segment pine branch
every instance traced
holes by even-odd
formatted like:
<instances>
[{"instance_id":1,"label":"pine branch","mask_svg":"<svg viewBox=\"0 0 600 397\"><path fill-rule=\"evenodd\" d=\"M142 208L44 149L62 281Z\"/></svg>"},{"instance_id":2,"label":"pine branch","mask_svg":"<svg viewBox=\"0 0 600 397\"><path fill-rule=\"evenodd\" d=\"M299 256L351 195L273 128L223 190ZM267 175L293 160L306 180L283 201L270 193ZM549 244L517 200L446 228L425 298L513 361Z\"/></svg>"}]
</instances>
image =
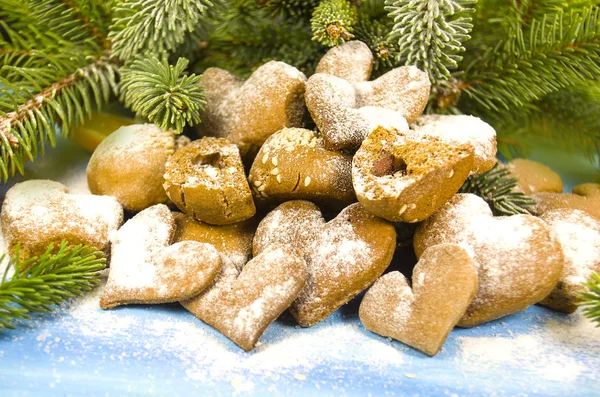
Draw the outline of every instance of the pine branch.
<instances>
[{"instance_id":1,"label":"pine branch","mask_svg":"<svg viewBox=\"0 0 600 397\"><path fill-rule=\"evenodd\" d=\"M522 107L533 101L542 99L547 94L590 80L595 80L600 73L600 27L597 7L591 7L580 11L567 14L560 12L549 20L545 17L540 20L532 20L530 26L524 27L520 25L514 26L509 33L508 39L490 49L466 66L464 92L470 101L476 103L482 110L476 113L481 114L484 109L487 113L500 112L506 114L516 107Z\"/></svg>"},{"instance_id":2,"label":"pine branch","mask_svg":"<svg viewBox=\"0 0 600 397\"><path fill-rule=\"evenodd\" d=\"M427 72L432 82L444 81L451 76L451 70L456 69L462 58L459 54L465 50L464 43L470 38L469 34L473 26L469 14L475 10L470 6L477 0L386 0L385 4L390 16L396 22L389 37L399 45L397 58L398 62L414 65Z\"/></svg>"},{"instance_id":3,"label":"pine branch","mask_svg":"<svg viewBox=\"0 0 600 397\"><path fill-rule=\"evenodd\" d=\"M287 21L293 21L309 19L310 18L315 7L319 4L319 0L258 0L259 6L266 6L272 13L272 15L280 17Z\"/></svg>"},{"instance_id":4,"label":"pine branch","mask_svg":"<svg viewBox=\"0 0 600 397\"><path fill-rule=\"evenodd\" d=\"M583 308L583 312L586 317L597 323L595 327L600 327L600 275L594 272L592 275L592 280L581 284L588 289L581 292L578 298L582 301L577 304Z\"/></svg>"},{"instance_id":5,"label":"pine branch","mask_svg":"<svg viewBox=\"0 0 600 397\"><path fill-rule=\"evenodd\" d=\"M363 6L359 10L359 14L358 23L355 28L356 38L368 45L375 56L374 70L378 70L385 67L390 68L393 66L399 50L397 45L394 41L389 39L392 26L392 21L384 15L372 19L369 12L375 12Z\"/></svg>"},{"instance_id":6,"label":"pine branch","mask_svg":"<svg viewBox=\"0 0 600 397\"><path fill-rule=\"evenodd\" d=\"M535 200L521 192L514 192L513 190L517 185L517 179L512 176L509 170L496 164L492 169L484 173L477 175L471 175L460 189L459 193L472 193L484 199L488 204L496 216L523 214L528 214L530 209L536 204Z\"/></svg>"},{"instance_id":7,"label":"pine branch","mask_svg":"<svg viewBox=\"0 0 600 397\"><path fill-rule=\"evenodd\" d=\"M121 68L121 98L125 104L138 114L146 118L163 129L174 129L180 134L186 125L194 125L200 123L200 112L206 103L202 88L199 82L201 77L193 74L185 76L184 71L188 64L187 59L180 58L175 66L169 65L166 58L159 59L150 53L146 53L143 57L139 57L129 66Z\"/></svg>"},{"instance_id":8,"label":"pine branch","mask_svg":"<svg viewBox=\"0 0 600 397\"><path fill-rule=\"evenodd\" d=\"M15 328L15 322L19 319L31 319L31 313L40 312L49 312L53 310L52 306L61 304L65 299L78 296L92 289L99 281L99 272L104 269L106 260L102 258L103 253L87 246L69 246L67 242L63 241L56 251L52 243L42 256L31 258L24 262L20 262L18 252L11 260L0 282L0 331L5 328ZM15 269L12 277L8 279L7 274L11 266Z\"/></svg>"},{"instance_id":9,"label":"pine branch","mask_svg":"<svg viewBox=\"0 0 600 397\"><path fill-rule=\"evenodd\" d=\"M16 172L24 173L23 165L26 160L33 160L39 153L43 154L46 141L55 146L55 125L59 123L63 136L69 136L73 129L91 115L93 109L108 101L112 93L116 92L115 74L116 70L115 65L102 58L86 57L70 54L68 63L64 58L57 58L46 55L48 63L43 67L19 67L4 65L0 70L0 177L5 181Z\"/></svg>"},{"instance_id":10,"label":"pine branch","mask_svg":"<svg viewBox=\"0 0 600 397\"><path fill-rule=\"evenodd\" d=\"M353 38L354 25L357 23L357 9L346 0L324 0L314 9L311 21L311 27L313 34L313 40L330 47L339 45Z\"/></svg>"},{"instance_id":11,"label":"pine branch","mask_svg":"<svg viewBox=\"0 0 600 397\"><path fill-rule=\"evenodd\" d=\"M196 31L199 27L199 23L203 14L212 4L209 0L117 0L115 7L115 17L110 28L109 38L112 42L112 54L123 61L133 61L136 56L145 52L150 51L158 56L169 55L183 43L187 34Z\"/></svg>"}]
</instances>

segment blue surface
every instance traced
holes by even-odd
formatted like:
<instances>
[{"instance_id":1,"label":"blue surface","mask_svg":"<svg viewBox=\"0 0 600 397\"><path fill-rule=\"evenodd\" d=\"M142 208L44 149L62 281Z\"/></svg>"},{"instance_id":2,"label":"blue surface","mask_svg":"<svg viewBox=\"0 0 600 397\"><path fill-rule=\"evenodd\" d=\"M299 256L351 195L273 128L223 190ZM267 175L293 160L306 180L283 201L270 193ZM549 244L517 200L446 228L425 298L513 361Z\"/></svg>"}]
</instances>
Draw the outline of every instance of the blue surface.
<instances>
[{"instance_id":1,"label":"blue surface","mask_svg":"<svg viewBox=\"0 0 600 397\"><path fill-rule=\"evenodd\" d=\"M364 329L357 318L357 301L345 306L325 321L309 329L300 329L285 315L268 328L255 351L248 353L242 351L212 328L200 322L178 305L136 306L103 311L97 308L98 291L49 315L37 316L16 330L0 333L0 395L190 395L255 395L278 396L342 395L361 396L409 395L508 396L521 395L538 396L565 395L600 396L600 330L579 315L565 316L540 307L532 307L520 313L471 329L457 329L451 333L442 350L437 356L430 358L398 342L379 337ZM63 141L60 149L30 167L32 177L48 177L68 183L81 179L87 155ZM61 169L57 162L67 156L76 169Z\"/></svg>"}]
</instances>

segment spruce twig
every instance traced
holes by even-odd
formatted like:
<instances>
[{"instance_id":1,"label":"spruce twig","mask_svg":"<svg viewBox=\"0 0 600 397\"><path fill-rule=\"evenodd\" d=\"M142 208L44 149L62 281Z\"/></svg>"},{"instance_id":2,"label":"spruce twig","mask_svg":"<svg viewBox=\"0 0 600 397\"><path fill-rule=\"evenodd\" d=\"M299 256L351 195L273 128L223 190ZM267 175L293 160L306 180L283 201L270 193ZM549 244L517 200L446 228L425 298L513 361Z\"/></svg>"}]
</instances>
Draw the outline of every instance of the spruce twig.
<instances>
[{"instance_id":1,"label":"spruce twig","mask_svg":"<svg viewBox=\"0 0 600 397\"><path fill-rule=\"evenodd\" d=\"M334 46L339 45L353 38L353 34L354 26L357 22L357 9L346 0L324 0L314 9L311 21L311 27L313 34L313 39L326 46Z\"/></svg>"},{"instance_id":2,"label":"spruce twig","mask_svg":"<svg viewBox=\"0 0 600 397\"><path fill-rule=\"evenodd\" d=\"M486 201L496 216L522 214L528 214L532 208L537 203L534 199L521 192L514 192L513 190L517 185L517 179L512 176L509 170L497 164L492 169L484 173L477 175L472 175L468 178L460 189L460 193L471 193L481 197Z\"/></svg>"},{"instance_id":3,"label":"spruce twig","mask_svg":"<svg viewBox=\"0 0 600 397\"><path fill-rule=\"evenodd\" d=\"M64 240L56 250L52 243L41 256L31 258L24 262L20 262L18 251L10 261L0 283L0 331L5 328L15 328L15 321L22 319L31 319L31 313L40 312L51 312L54 305L59 305L66 299L79 296L93 288L99 281L99 272L104 269L106 260L102 256L102 252L83 245L71 246ZM14 272L11 278L7 278L9 267L14 267Z\"/></svg>"},{"instance_id":4,"label":"spruce twig","mask_svg":"<svg viewBox=\"0 0 600 397\"><path fill-rule=\"evenodd\" d=\"M582 291L579 296L580 302L577 304L582 307L584 315L598 324L595 325L600 328L600 275L594 272L592 275L591 280L582 284L587 290Z\"/></svg>"}]
</instances>

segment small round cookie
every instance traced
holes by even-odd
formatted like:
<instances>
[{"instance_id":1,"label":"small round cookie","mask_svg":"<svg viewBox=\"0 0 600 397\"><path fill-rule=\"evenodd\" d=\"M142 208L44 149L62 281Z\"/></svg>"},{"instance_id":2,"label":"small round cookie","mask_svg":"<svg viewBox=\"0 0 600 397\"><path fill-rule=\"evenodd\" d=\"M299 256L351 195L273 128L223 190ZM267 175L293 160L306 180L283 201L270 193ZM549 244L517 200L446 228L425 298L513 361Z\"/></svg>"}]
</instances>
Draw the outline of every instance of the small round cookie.
<instances>
[{"instance_id":1,"label":"small round cookie","mask_svg":"<svg viewBox=\"0 0 600 397\"><path fill-rule=\"evenodd\" d=\"M114 197L85 194L69 194L67 188L60 183L48 180L29 180L15 185L7 191L3 204L1 216L2 231L9 255L14 256L19 246L19 259L23 261L31 257L43 254L51 242L56 248L64 239L73 245L84 244L106 252L109 252L109 236L119 228L123 221L123 208Z\"/></svg>"},{"instance_id":2,"label":"small round cookie","mask_svg":"<svg viewBox=\"0 0 600 397\"><path fill-rule=\"evenodd\" d=\"M541 217L549 226L558 239L562 246L565 260L565 264L558 283L552 292L540 303L550 308L568 313L572 313L577 309L578 295L584 288L581 284L586 281L590 281L592 272L600 273L600 221L583 211L568 209L561 209L546 212Z\"/></svg>"},{"instance_id":3,"label":"small round cookie","mask_svg":"<svg viewBox=\"0 0 600 397\"><path fill-rule=\"evenodd\" d=\"M371 213L393 222L403 222L414 223L424 220L453 196L460 188L474 168L472 146L465 144L460 145L446 143L435 137L412 137L396 130L376 128L363 143L353 158L352 176L354 188L360 203Z\"/></svg>"},{"instance_id":4,"label":"small round cookie","mask_svg":"<svg viewBox=\"0 0 600 397\"><path fill-rule=\"evenodd\" d=\"M314 131L296 128L286 128L269 137L258 153L252 165L249 176L250 183L256 198L269 204L298 199L311 200L330 207L341 208L356 201L352 183L351 171L352 167L352 156L338 151L329 151L324 148L323 141Z\"/></svg>"},{"instance_id":5,"label":"small round cookie","mask_svg":"<svg viewBox=\"0 0 600 397\"><path fill-rule=\"evenodd\" d=\"M349 82L357 82L366 81L370 78L373 65L373 56L371 51L367 45L361 41L353 40L332 48L321 58L316 68L315 73L323 73L333 75Z\"/></svg>"},{"instance_id":6,"label":"small round cookie","mask_svg":"<svg viewBox=\"0 0 600 397\"><path fill-rule=\"evenodd\" d=\"M538 162L526 159L515 159L510 162L506 166L511 173L518 181L517 187L513 190L522 192L527 195L538 192L548 192L563 193L563 184L559 175L550 168L543 164Z\"/></svg>"},{"instance_id":7,"label":"small round cookie","mask_svg":"<svg viewBox=\"0 0 600 397\"><path fill-rule=\"evenodd\" d=\"M165 165L169 157L173 154L175 146L175 134L171 131L164 131L152 124L137 124L121 127L101 142L92 155L87 167L87 178L90 192L97 195L109 195L115 197L126 210L137 212L156 204L168 202L168 198L162 186Z\"/></svg>"},{"instance_id":8,"label":"small round cookie","mask_svg":"<svg viewBox=\"0 0 600 397\"><path fill-rule=\"evenodd\" d=\"M585 183L575 186L573 189L573 193L582 196L591 198L592 197L600 200L600 183Z\"/></svg>"},{"instance_id":9,"label":"small round cookie","mask_svg":"<svg viewBox=\"0 0 600 397\"><path fill-rule=\"evenodd\" d=\"M600 220L600 196L582 196L572 193L561 193L541 192L532 194L531 196L537 203L532 210L532 214L539 216L547 212L557 209L576 209L581 210Z\"/></svg>"},{"instance_id":10,"label":"small round cookie","mask_svg":"<svg viewBox=\"0 0 600 397\"><path fill-rule=\"evenodd\" d=\"M467 144L472 145L474 153L475 170L474 173L482 173L493 168L497 161L496 156L497 149L496 134L494 128L477 117L465 115L422 115L411 125L411 129L421 136L425 135L439 138L444 142L451 144Z\"/></svg>"},{"instance_id":11,"label":"small round cookie","mask_svg":"<svg viewBox=\"0 0 600 397\"><path fill-rule=\"evenodd\" d=\"M164 178L164 189L171 200L184 212L201 221L216 225L231 224L245 220L253 216L256 212L250 188L246 179L238 148L227 140L222 138L205 137L177 150L167 163Z\"/></svg>"},{"instance_id":12,"label":"small round cookie","mask_svg":"<svg viewBox=\"0 0 600 397\"><path fill-rule=\"evenodd\" d=\"M229 225L212 225L199 221L188 215L174 211L173 215L176 227L173 241L175 243L183 241L195 241L209 244L215 247L225 262L229 261L240 271L252 256L252 243L256 226L256 220L252 218L248 220Z\"/></svg>"}]
</instances>

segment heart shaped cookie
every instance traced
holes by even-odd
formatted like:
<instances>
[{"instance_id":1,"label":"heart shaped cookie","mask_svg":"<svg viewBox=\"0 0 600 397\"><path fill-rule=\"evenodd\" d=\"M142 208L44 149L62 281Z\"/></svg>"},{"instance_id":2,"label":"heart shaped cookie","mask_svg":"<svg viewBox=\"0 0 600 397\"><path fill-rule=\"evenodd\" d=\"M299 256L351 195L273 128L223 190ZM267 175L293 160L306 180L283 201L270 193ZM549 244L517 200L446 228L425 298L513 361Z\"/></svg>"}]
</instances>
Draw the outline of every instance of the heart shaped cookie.
<instances>
[{"instance_id":1,"label":"heart shaped cookie","mask_svg":"<svg viewBox=\"0 0 600 397\"><path fill-rule=\"evenodd\" d=\"M123 209L116 199L108 196L80 195L69 194L67 188L60 183L47 180L31 180L14 185L6 194L2 208L1 220L3 235L10 255L14 255L16 247L20 245L19 255L21 260L43 254L51 242L57 246L65 239L71 244L84 244L107 252L109 247L109 235L123 223Z\"/></svg>"},{"instance_id":2,"label":"heart shaped cookie","mask_svg":"<svg viewBox=\"0 0 600 397\"><path fill-rule=\"evenodd\" d=\"M352 40L330 49L320 60L314 72L319 73L329 74L340 78L352 83L357 82L363 82L369 80L373 66L373 56L369 47L363 42L356 40Z\"/></svg>"},{"instance_id":3,"label":"heart shaped cookie","mask_svg":"<svg viewBox=\"0 0 600 397\"><path fill-rule=\"evenodd\" d=\"M524 159L512 159L506 166L512 175L517 179L518 183L514 190L529 195L538 192L546 192L563 193L563 184L559 175L550 168L543 164L532 160Z\"/></svg>"},{"instance_id":4,"label":"heart shaped cookie","mask_svg":"<svg viewBox=\"0 0 600 397\"><path fill-rule=\"evenodd\" d=\"M395 130L378 127L365 140L353 158L352 176L354 188L359 202L371 213L393 222L403 222L414 223L426 219L448 200L458 191L475 167L472 147L467 144L454 144L444 142L437 137L421 136L414 136Z\"/></svg>"},{"instance_id":5,"label":"heart shaped cookie","mask_svg":"<svg viewBox=\"0 0 600 397\"><path fill-rule=\"evenodd\" d=\"M380 276L390 263L396 246L396 233L392 224L370 214L358 203L350 205L340 212L337 217L325 224L317 209L304 202L287 202L278 207L260 223L255 236L254 252L259 253L267 247L288 246L295 247L301 250L308 267L308 279L305 287L289 309L301 326L308 327L320 322L342 305L346 303L366 288Z\"/></svg>"},{"instance_id":6,"label":"heart shaped cookie","mask_svg":"<svg viewBox=\"0 0 600 397\"><path fill-rule=\"evenodd\" d=\"M163 185L168 197L176 204L179 209L201 221L217 225L231 224L245 220L253 216L256 211L250 188L247 181L239 151L237 147L225 139L221 138L204 137L185 146L176 151L166 164Z\"/></svg>"},{"instance_id":7,"label":"heart shaped cookie","mask_svg":"<svg viewBox=\"0 0 600 397\"><path fill-rule=\"evenodd\" d=\"M378 126L403 130L407 129L407 121L412 122L422 113L428 100L430 84L427 74L412 66L405 66L391 71L371 82L351 83L333 75L318 73L311 76L307 82L305 95L306 105L314 121L322 134L325 147L330 150L358 147L371 131Z\"/></svg>"},{"instance_id":8,"label":"heart shaped cookie","mask_svg":"<svg viewBox=\"0 0 600 397\"><path fill-rule=\"evenodd\" d=\"M305 75L295 68L282 62L271 61L259 67L245 82L224 70L216 68L208 68L203 74L202 80L207 103L201 116L202 122L196 127L201 136L206 135L226 138L238 146L243 155L260 147L271 134L285 127L302 127L305 108L303 97L306 79Z\"/></svg>"},{"instance_id":9,"label":"heart shaped cookie","mask_svg":"<svg viewBox=\"0 0 600 397\"><path fill-rule=\"evenodd\" d=\"M378 279L365 295L360 305L359 314L360 320L367 329L385 337L391 337L432 356L438 353L448 335L463 315L477 291L477 270L474 262L466 251L458 245L442 244L426 249L412 272L412 290L403 274L396 271L387 274Z\"/></svg>"},{"instance_id":10,"label":"heart shaped cookie","mask_svg":"<svg viewBox=\"0 0 600 397\"><path fill-rule=\"evenodd\" d=\"M209 244L215 247L221 256L224 264L229 261L240 271L252 256L252 243L257 222L253 219L248 220L229 225L212 225L199 221L192 217L182 213L174 212L173 215L176 226L173 242L194 241Z\"/></svg>"},{"instance_id":11,"label":"heart shaped cookie","mask_svg":"<svg viewBox=\"0 0 600 397\"><path fill-rule=\"evenodd\" d=\"M474 169L473 173L482 173L493 168L497 161L496 156L497 148L496 133L493 127L477 117L465 115L422 115L409 127L419 136L424 136L437 137L443 142L447 143L454 146L469 145L472 147L474 155Z\"/></svg>"},{"instance_id":12,"label":"heart shaped cookie","mask_svg":"<svg viewBox=\"0 0 600 397\"><path fill-rule=\"evenodd\" d=\"M496 319L521 310L544 299L552 290L558 281L563 267L564 258L561 246L545 222L533 216L527 215L516 215L508 217L494 217L487 203L479 197L471 194L457 194L429 218L419 225L414 238L415 252L419 258L427 248L444 243L459 244L467 250L478 266L479 286L477 293L458 325L464 327L470 327Z\"/></svg>"},{"instance_id":13,"label":"heart shaped cookie","mask_svg":"<svg viewBox=\"0 0 600 397\"><path fill-rule=\"evenodd\" d=\"M341 208L356 201L351 176L352 156L338 151L329 151L324 148L322 139L313 131L297 128L286 128L269 137L258 153L252 165L249 176L249 180L256 198L268 204L297 199L303 199L312 200L329 206Z\"/></svg>"},{"instance_id":14,"label":"heart shaped cookie","mask_svg":"<svg viewBox=\"0 0 600 397\"><path fill-rule=\"evenodd\" d=\"M222 265L221 258L212 245L191 241L186 241L171 245L175 225L173 217L167 206L159 204L142 211L128 221L116 232L112 235L111 266L107 283L100 301L100 307L106 309L125 304L145 304L174 302L196 296L209 285L219 272Z\"/></svg>"},{"instance_id":15,"label":"heart shaped cookie","mask_svg":"<svg viewBox=\"0 0 600 397\"><path fill-rule=\"evenodd\" d=\"M265 330L292 302L305 285L307 273L305 262L294 249L287 247L280 248L270 247L247 263L241 272L232 265L225 266L213 285L195 298L180 302L183 306L201 320L215 328L245 350L251 350Z\"/></svg>"},{"instance_id":16,"label":"heart shaped cookie","mask_svg":"<svg viewBox=\"0 0 600 397\"><path fill-rule=\"evenodd\" d=\"M570 209L560 209L547 212L540 217L546 222L561 244L564 252L564 267L558 283L549 296L544 299L541 304L550 308L572 314L577 309L578 297L583 288L582 283L591 280L592 272L600 273L600 221L583 211Z\"/></svg>"}]
</instances>

